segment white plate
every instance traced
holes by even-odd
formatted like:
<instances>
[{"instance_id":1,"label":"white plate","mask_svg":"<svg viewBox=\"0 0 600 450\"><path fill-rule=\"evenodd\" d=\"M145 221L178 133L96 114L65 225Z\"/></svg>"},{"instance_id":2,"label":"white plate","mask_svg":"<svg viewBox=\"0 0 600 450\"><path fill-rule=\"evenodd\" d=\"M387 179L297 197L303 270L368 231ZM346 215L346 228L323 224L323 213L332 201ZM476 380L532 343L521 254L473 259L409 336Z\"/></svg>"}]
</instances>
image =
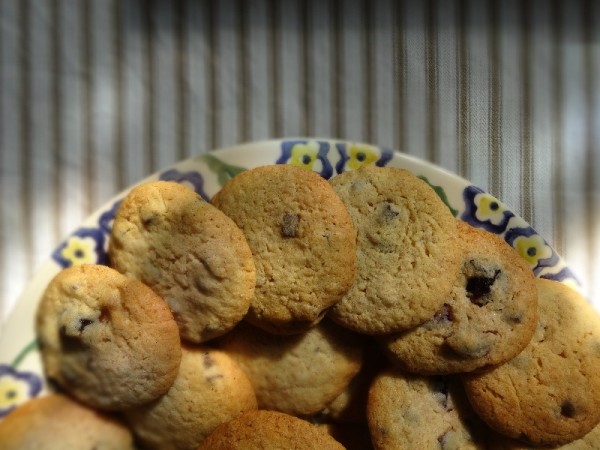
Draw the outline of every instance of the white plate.
<instances>
[{"instance_id":1,"label":"white plate","mask_svg":"<svg viewBox=\"0 0 600 450\"><path fill-rule=\"evenodd\" d=\"M281 163L300 165L318 172L326 179L344 171L355 169L365 163L406 168L431 184L456 216L474 226L484 228L501 236L518 251L531 267L536 276L554 279L576 286L577 282L563 260L557 254L529 225L500 201L461 178L430 164L390 150L366 144L310 138L300 138L252 143L214 151L176 164L166 170L151 176L144 181L160 179L172 180L188 184L206 199L214 195L227 180L242 170L262 165ZM64 267L79 263L101 263L105 262L107 243L112 218L120 200L127 194L128 189L111 200L91 216L57 248L27 286L8 322L0 339L0 418L21 403L45 391L41 365L33 328L33 320L37 304L48 282Z\"/></svg>"}]
</instances>

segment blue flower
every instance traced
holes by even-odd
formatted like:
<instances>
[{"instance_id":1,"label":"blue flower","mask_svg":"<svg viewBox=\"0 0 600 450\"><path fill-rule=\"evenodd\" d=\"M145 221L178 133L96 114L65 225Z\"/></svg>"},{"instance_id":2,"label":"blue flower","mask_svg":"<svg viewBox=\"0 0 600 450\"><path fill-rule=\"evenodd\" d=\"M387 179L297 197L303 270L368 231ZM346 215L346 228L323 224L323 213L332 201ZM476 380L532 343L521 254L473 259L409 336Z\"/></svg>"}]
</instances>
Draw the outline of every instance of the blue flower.
<instances>
[{"instance_id":1,"label":"blue flower","mask_svg":"<svg viewBox=\"0 0 600 450\"><path fill-rule=\"evenodd\" d=\"M65 268L81 264L107 264L107 255L104 247L105 241L105 236L101 229L95 228L81 228L76 231L53 251L52 257L59 265Z\"/></svg>"},{"instance_id":2,"label":"blue flower","mask_svg":"<svg viewBox=\"0 0 600 450\"><path fill-rule=\"evenodd\" d=\"M569 268L565 267L559 271L555 273L545 273L539 277L560 282L565 283L576 289L580 287L580 283L573 273Z\"/></svg>"},{"instance_id":3,"label":"blue flower","mask_svg":"<svg viewBox=\"0 0 600 450\"><path fill-rule=\"evenodd\" d=\"M0 364L0 417L5 416L20 405L39 394L42 388L42 379L37 375L30 372L20 372L8 365Z\"/></svg>"},{"instance_id":4,"label":"blue flower","mask_svg":"<svg viewBox=\"0 0 600 450\"><path fill-rule=\"evenodd\" d=\"M321 141L292 140L281 142L281 156L276 160L276 164L290 164L319 172L322 177L329 179L333 174L333 168L328 158L329 147L329 143Z\"/></svg>"},{"instance_id":5,"label":"blue flower","mask_svg":"<svg viewBox=\"0 0 600 450\"><path fill-rule=\"evenodd\" d=\"M195 171L181 172L175 169L171 169L166 171L159 176L159 179L163 181L173 181L188 186L201 196L204 200L209 201L210 197L204 192L204 180L201 174Z\"/></svg>"},{"instance_id":6,"label":"blue flower","mask_svg":"<svg viewBox=\"0 0 600 450\"><path fill-rule=\"evenodd\" d=\"M465 204L465 209L460 218L474 227L482 228L496 234L502 234L506 229L511 218L515 216L505 205L493 196L474 186L467 186L463 192L463 197Z\"/></svg>"},{"instance_id":7,"label":"blue flower","mask_svg":"<svg viewBox=\"0 0 600 450\"><path fill-rule=\"evenodd\" d=\"M520 255L529 265L537 276L545 267L551 267L557 264L559 259L556 253L532 227L525 227L523 228L513 228L507 231L505 235L505 239L511 246L515 248Z\"/></svg>"},{"instance_id":8,"label":"blue flower","mask_svg":"<svg viewBox=\"0 0 600 450\"><path fill-rule=\"evenodd\" d=\"M112 229L112 224L116 213L122 202L122 200L117 200L113 205L110 210L107 211L102 214L99 219L99 226L102 231L106 234L110 234Z\"/></svg>"},{"instance_id":9,"label":"blue flower","mask_svg":"<svg viewBox=\"0 0 600 450\"><path fill-rule=\"evenodd\" d=\"M347 170L355 170L365 164L374 164L380 167L386 166L393 156L393 151L386 149L364 144L355 144L337 143L336 148L340 156L340 160L336 163L336 169L337 173L341 173Z\"/></svg>"}]
</instances>

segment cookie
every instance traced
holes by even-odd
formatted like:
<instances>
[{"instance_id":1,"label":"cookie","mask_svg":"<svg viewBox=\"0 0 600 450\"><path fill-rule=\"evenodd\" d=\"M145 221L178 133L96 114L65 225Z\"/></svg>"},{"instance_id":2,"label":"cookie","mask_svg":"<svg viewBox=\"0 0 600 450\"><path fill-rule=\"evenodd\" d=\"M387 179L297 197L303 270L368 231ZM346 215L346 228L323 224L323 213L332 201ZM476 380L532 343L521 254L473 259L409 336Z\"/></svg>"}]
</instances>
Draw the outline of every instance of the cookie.
<instances>
[{"instance_id":1,"label":"cookie","mask_svg":"<svg viewBox=\"0 0 600 450\"><path fill-rule=\"evenodd\" d=\"M407 371L423 374L447 374L472 371L506 362L518 354L527 344L533 335L537 322L537 292L533 274L528 265L512 247L496 235L459 222L459 234L463 248L462 263L452 291L442 307L424 324L400 334L381 337L392 361Z\"/></svg>"},{"instance_id":2,"label":"cookie","mask_svg":"<svg viewBox=\"0 0 600 450\"><path fill-rule=\"evenodd\" d=\"M480 438L474 434L475 426L471 424L471 419L477 419L470 409L461 388L460 383L444 377L425 377L403 373L398 370L388 370L377 377L370 388L367 409L367 418L374 449L387 449L417 450L438 448L445 449L479 449Z\"/></svg>"},{"instance_id":3,"label":"cookie","mask_svg":"<svg viewBox=\"0 0 600 450\"><path fill-rule=\"evenodd\" d=\"M593 429L600 421L600 315L578 293L567 286L554 281L537 279L539 319L535 334L528 346L518 355L510 361L484 373L463 376L466 391L475 411L493 428L505 435L536 445L560 445L582 437Z\"/></svg>"},{"instance_id":4,"label":"cookie","mask_svg":"<svg viewBox=\"0 0 600 450\"><path fill-rule=\"evenodd\" d=\"M218 427L200 446L197 450L256 450L260 449L271 450L344 450L343 446L335 440L324 430L301 419L279 412L260 410L242 414L236 418Z\"/></svg>"},{"instance_id":5,"label":"cookie","mask_svg":"<svg viewBox=\"0 0 600 450\"><path fill-rule=\"evenodd\" d=\"M131 279L106 266L92 265L80 265L63 270L50 282L38 306L36 321L36 331L39 341L43 365L46 376L61 386L78 399L88 405L103 410L121 410L152 401L168 391L177 376L181 355L178 328L166 303L148 287L139 281Z\"/></svg>"},{"instance_id":6,"label":"cookie","mask_svg":"<svg viewBox=\"0 0 600 450\"><path fill-rule=\"evenodd\" d=\"M124 412L125 416L132 429L145 448L167 450L195 450L198 446L217 426L230 420L244 412L257 409L256 399L251 383L243 372L233 360L223 352L212 349L197 347L184 347L178 376L170 390L159 399L147 405Z\"/></svg>"},{"instance_id":7,"label":"cookie","mask_svg":"<svg viewBox=\"0 0 600 450\"><path fill-rule=\"evenodd\" d=\"M427 321L443 304L450 292L459 266L458 235L456 221L447 207L427 184L409 172L403 169L366 165L357 170L345 172L331 179L331 184L343 201L349 211L358 234L357 241L357 270L355 282L350 290L339 303L332 308L329 314L339 324L364 334L387 334L406 330Z\"/></svg>"},{"instance_id":8,"label":"cookie","mask_svg":"<svg viewBox=\"0 0 600 450\"><path fill-rule=\"evenodd\" d=\"M546 450L598 450L600 441L600 425L598 425L590 432L581 438L563 445L548 447L542 447ZM535 450L535 448L525 443L515 440L510 439L502 435L494 433L490 437L488 446L486 448L489 450Z\"/></svg>"},{"instance_id":9,"label":"cookie","mask_svg":"<svg viewBox=\"0 0 600 450\"><path fill-rule=\"evenodd\" d=\"M245 323L241 324L228 334L217 341L217 346L231 356L248 375L256 392L259 408L274 410L297 416L308 417L322 410L342 392L361 367L363 351L360 339L348 331L328 321L324 321L304 334L276 337L262 330Z\"/></svg>"},{"instance_id":10,"label":"cookie","mask_svg":"<svg viewBox=\"0 0 600 450\"><path fill-rule=\"evenodd\" d=\"M212 203L234 220L244 233L252 251L256 267L256 281L255 296L246 319L251 323L268 331L280 334L291 334L305 331L320 321L331 306L338 302L351 286L354 279L356 256L356 235L346 208L328 183L316 173L290 164L259 167L239 174L226 183L212 199Z\"/></svg>"},{"instance_id":11,"label":"cookie","mask_svg":"<svg viewBox=\"0 0 600 450\"><path fill-rule=\"evenodd\" d=\"M36 398L29 401L13 411L0 422L0 447L4 450L31 450L38 449L53 450L76 449L129 450L134 450L132 433L122 424L113 418L86 407L61 394L52 394Z\"/></svg>"},{"instance_id":12,"label":"cookie","mask_svg":"<svg viewBox=\"0 0 600 450\"><path fill-rule=\"evenodd\" d=\"M182 338L193 343L203 342L223 334L231 329L245 316L254 294L255 270L251 252L242 233L232 220L189 188L174 182L158 181L141 184L130 191L121 204L114 219L108 250L111 266L127 276L141 280L161 296L168 303L179 326Z\"/></svg>"}]
</instances>

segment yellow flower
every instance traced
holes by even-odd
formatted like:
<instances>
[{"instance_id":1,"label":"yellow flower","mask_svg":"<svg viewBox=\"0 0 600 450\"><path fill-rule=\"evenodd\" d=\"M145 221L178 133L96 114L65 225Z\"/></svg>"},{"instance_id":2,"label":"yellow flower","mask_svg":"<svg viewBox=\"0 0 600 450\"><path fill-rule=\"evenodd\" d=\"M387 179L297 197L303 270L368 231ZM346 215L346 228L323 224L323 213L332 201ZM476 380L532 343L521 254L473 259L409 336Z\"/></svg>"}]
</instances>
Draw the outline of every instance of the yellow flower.
<instances>
[{"instance_id":1,"label":"yellow flower","mask_svg":"<svg viewBox=\"0 0 600 450\"><path fill-rule=\"evenodd\" d=\"M535 268L540 260L550 258L552 255L552 251L550 247L546 245L543 239L538 235L534 235L528 236L520 236L515 239L513 245L523 259L527 261L531 268Z\"/></svg>"},{"instance_id":2,"label":"yellow flower","mask_svg":"<svg viewBox=\"0 0 600 450\"><path fill-rule=\"evenodd\" d=\"M91 237L83 237L75 235L69 238L65 246L59 254L66 260L70 261L73 266L81 264L91 263L92 264L97 262L97 256L95 251L97 243L95 239Z\"/></svg>"},{"instance_id":3,"label":"yellow flower","mask_svg":"<svg viewBox=\"0 0 600 450\"><path fill-rule=\"evenodd\" d=\"M350 145L348 149L348 153L349 159L347 165L350 169L354 170L360 167L365 164L370 164L378 160L379 156L378 152L372 147L363 145Z\"/></svg>"},{"instance_id":4,"label":"yellow flower","mask_svg":"<svg viewBox=\"0 0 600 450\"><path fill-rule=\"evenodd\" d=\"M477 209L475 213L477 219L482 222L488 221L495 225L499 225L504 219L504 213L507 209L506 206L494 197L487 193L477 194L474 200L477 205Z\"/></svg>"},{"instance_id":5,"label":"yellow flower","mask_svg":"<svg viewBox=\"0 0 600 450\"><path fill-rule=\"evenodd\" d=\"M9 376L2 376L0 379L0 410L8 410L27 401L30 397L30 385L24 380Z\"/></svg>"},{"instance_id":6,"label":"yellow flower","mask_svg":"<svg viewBox=\"0 0 600 450\"><path fill-rule=\"evenodd\" d=\"M315 141L310 141L305 144L299 143L294 145L291 152L290 164L307 168L312 170L318 154L319 148L319 144Z\"/></svg>"}]
</instances>

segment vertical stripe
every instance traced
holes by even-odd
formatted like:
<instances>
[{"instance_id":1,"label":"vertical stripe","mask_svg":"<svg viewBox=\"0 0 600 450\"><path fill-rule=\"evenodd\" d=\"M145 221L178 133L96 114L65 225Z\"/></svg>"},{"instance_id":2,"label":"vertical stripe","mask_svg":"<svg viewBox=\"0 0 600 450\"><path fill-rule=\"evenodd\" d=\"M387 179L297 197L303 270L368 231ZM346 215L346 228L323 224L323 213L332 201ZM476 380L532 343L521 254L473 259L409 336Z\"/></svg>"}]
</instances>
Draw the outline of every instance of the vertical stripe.
<instances>
[{"instance_id":1,"label":"vertical stripe","mask_svg":"<svg viewBox=\"0 0 600 450\"><path fill-rule=\"evenodd\" d=\"M267 0L261 0L252 2L252 7L247 10L248 25L247 30L247 39L248 77L247 81L252 88L252 95L248 98L249 126L250 138L255 141L265 139L272 135L270 131L271 125L271 113L270 108L271 104L272 88L270 81L271 68L270 63L269 40L270 36L269 17L267 11Z\"/></svg>"},{"instance_id":2,"label":"vertical stripe","mask_svg":"<svg viewBox=\"0 0 600 450\"><path fill-rule=\"evenodd\" d=\"M5 214L1 214L0 217L0 314L0 333L2 332L3 320L6 316L8 310L10 299L5 284L5 278L6 274L5 265L5 258L10 255L10 249L5 243L5 239L7 239L9 227L5 226ZM5 98L5 94L4 89L0 88L0 172L3 176L0 179L0 204L5 205L7 203L5 199L7 192L4 188L3 182L5 178L3 173L5 169L4 154L7 150L7 146L4 139L4 132L3 109ZM6 34L4 31L2 22L0 22L0 83L5 81L5 75L2 69L5 65L3 60L4 54L4 46ZM4 8L4 0L0 0L0 15L5 21Z\"/></svg>"},{"instance_id":3,"label":"vertical stripe","mask_svg":"<svg viewBox=\"0 0 600 450\"><path fill-rule=\"evenodd\" d=\"M175 58L175 70L176 120L175 147L177 160L185 159L189 145L188 119L187 112L188 108L187 104L187 100L189 92L189 83L187 78L188 68L187 28L186 17L188 12L186 0L176 0L174 8Z\"/></svg>"},{"instance_id":4,"label":"vertical stripe","mask_svg":"<svg viewBox=\"0 0 600 450\"><path fill-rule=\"evenodd\" d=\"M299 15L300 27L299 32L301 35L301 50L299 53L299 65L301 72L301 104L302 106L300 134L304 136L313 136L313 131L314 127L310 113L313 101L313 89L311 73L312 63L310 56L310 49L312 46L312 36L313 35L311 1L303 1L299 3Z\"/></svg>"},{"instance_id":5,"label":"vertical stripe","mask_svg":"<svg viewBox=\"0 0 600 450\"><path fill-rule=\"evenodd\" d=\"M62 24L61 17L59 11L59 0L52 0L50 5L51 11L51 65L50 69L52 82L51 87L51 106L52 136L51 147L52 155L51 162L53 194L52 200L53 220L53 243L57 245L62 236L62 232L59 218L64 207L61 196L63 177L62 162L61 164L64 142L61 123L63 105L60 84L60 80L64 73L61 69L60 64L60 48Z\"/></svg>"},{"instance_id":6,"label":"vertical stripe","mask_svg":"<svg viewBox=\"0 0 600 450\"><path fill-rule=\"evenodd\" d=\"M339 50L342 55L342 63L338 69L338 83L343 91L339 101L339 111L341 118L341 136L348 140L360 141L365 139L365 127L363 111L365 107L364 79L364 54L361 48L363 41L361 34L362 13L360 0L343 1L344 12L339 14L343 17L341 29L341 46Z\"/></svg>"},{"instance_id":7,"label":"vertical stripe","mask_svg":"<svg viewBox=\"0 0 600 450\"><path fill-rule=\"evenodd\" d=\"M362 33L363 37L362 41L363 63L364 98L365 104L363 108L363 116L362 121L365 127L364 139L368 142L374 142L375 131L374 117L375 119L375 113L373 105L373 98L375 91L373 88L373 72L374 68L373 59L373 41L372 37L374 28L373 23L373 10L375 2L368 0L362 0Z\"/></svg>"},{"instance_id":8,"label":"vertical stripe","mask_svg":"<svg viewBox=\"0 0 600 450\"><path fill-rule=\"evenodd\" d=\"M282 136L298 135L301 126L302 118L301 89L302 91L302 77L303 71L297 66L301 54L299 47L299 11L297 7L293 7L299 2L289 3L288 7L281 8L279 17L281 33L280 36L279 55L280 69L279 73L280 91L280 101L281 128L280 132Z\"/></svg>"},{"instance_id":9,"label":"vertical stripe","mask_svg":"<svg viewBox=\"0 0 600 450\"><path fill-rule=\"evenodd\" d=\"M555 204L554 215L554 233L553 240L559 253L564 254L566 250L564 244L565 211L564 200L564 179L562 171L563 149L562 150L563 134L564 90L564 82L562 74L562 56L561 45L564 33L561 21L563 12L563 2L560 0L552 0L552 14L551 18L552 24L552 68L551 66L553 87L552 91L553 99L552 148L554 189Z\"/></svg>"},{"instance_id":10,"label":"vertical stripe","mask_svg":"<svg viewBox=\"0 0 600 450\"><path fill-rule=\"evenodd\" d=\"M311 100L310 111L312 128L310 135L315 136L331 137L335 135L333 124L334 117L335 85L331 81L337 69L332 63L333 48L332 17L332 8L329 1L311 0L311 9L310 9L313 39L310 39L310 53L312 57L310 61L311 70L309 71L311 87Z\"/></svg>"},{"instance_id":11,"label":"vertical stripe","mask_svg":"<svg viewBox=\"0 0 600 450\"><path fill-rule=\"evenodd\" d=\"M500 17L499 10L501 3L494 0L491 0L489 4L489 72L490 81L488 94L490 98L488 137L490 175L489 180L490 192L499 198L503 198L502 177L502 114L502 96L500 78L501 69L500 26Z\"/></svg>"},{"instance_id":12,"label":"vertical stripe","mask_svg":"<svg viewBox=\"0 0 600 450\"><path fill-rule=\"evenodd\" d=\"M343 58L341 44L341 33L340 18L343 13L343 9L339 0L330 0L331 7L330 12L331 26L330 24L331 34L331 73L332 105L332 136L338 138L343 138L343 132L341 116L342 104L342 83L343 77L340 75L343 67Z\"/></svg>"},{"instance_id":13,"label":"vertical stripe","mask_svg":"<svg viewBox=\"0 0 600 450\"><path fill-rule=\"evenodd\" d=\"M144 115L143 119L145 128L144 133L144 142L143 147L146 154L146 171L148 174L154 172L157 167L156 160L155 127L155 83L153 67L155 63L153 41L155 33L154 19L155 5L154 0L140 0L139 8L143 13L142 23L144 40L143 46L144 56L143 80L145 85L144 100Z\"/></svg>"},{"instance_id":14,"label":"vertical stripe","mask_svg":"<svg viewBox=\"0 0 600 450\"><path fill-rule=\"evenodd\" d=\"M394 138L394 147L400 151L406 152L406 121L405 106L406 84L406 68L407 64L406 57L406 9L404 0L398 0L393 3L395 8L394 15L394 74L395 78L394 89L394 124L396 132Z\"/></svg>"},{"instance_id":15,"label":"vertical stripe","mask_svg":"<svg viewBox=\"0 0 600 450\"><path fill-rule=\"evenodd\" d=\"M440 159L437 136L439 135L438 98L438 59L437 24L438 4L437 0L428 0L426 4L425 11L426 45L425 68L425 74L427 82L426 89L427 112L426 119L427 124L425 129L426 135L427 159L438 164Z\"/></svg>"},{"instance_id":16,"label":"vertical stripe","mask_svg":"<svg viewBox=\"0 0 600 450\"><path fill-rule=\"evenodd\" d=\"M457 22L456 26L458 30L457 49L457 77L458 81L457 86L458 110L457 115L457 142L459 159L458 164L460 171L460 175L468 179L471 179L470 163L470 145L469 141L470 129L470 112L469 108L470 86L469 53L467 43L467 31L468 17L469 13L467 0L457 0Z\"/></svg>"},{"instance_id":17,"label":"vertical stripe","mask_svg":"<svg viewBox=\"0 0 600 450\"><path fill-rule=\"evenodd\" d=\"M22 219L24 238L22 242L26 258L25 263L27 268L31 268L33 264L32 227L32 196L30 180L31 174L31 157L32 147L31 138L32 134L31 123L31 78L32 74L30 56L30 15L29 0L23 0L19 2L20 11L19 32L20 30L19 49L20 55L19 66L20 76L22 84L20 94L20 116L21 123L20 150L21 156L20 179L20 186L21 196L19 204ZM29 275L28 269L25 276Z\"/></svg>"},{"instance_id":18,"label":"vertical stripe","mask_svg":"<svg viewBox=\"0 0 600 450\"><path fill-rule=\"evenodd\" d=\"M247 17L246 2L243 0L238 0L237 5L238 16L237 17L237 44L240 56L239 61L240 66L238 71L239 75L238 84L239 85L238 98L239 107L238 114L239 122L238 126L239 130L239 137L242 142L248 141L250 136L249 115L249 99L251 92L251 86L249 76L249 65L247 47L246 43L248 34L247 29Z\"/></svg>"},{"instance_id":19,"label":"vertical stripe","mask_svg":"<svg viewBox=\"0 0 600 450\"><path fill-rule=\"evenodd\" d=\"M93 125L92 120L92 93L94 80L94 76L92 68L94 58L93 53L93 46L91 28L91 12L92 4L91 0L83 0L81 10L81 18L82 56L83 83L82 84L83 91L82 95L83 123L84 151L83 172L85 197L84 214L89 214L95 204L95 200L92 183L93 177L93 158L94 154L92 130Z\"/></svg>"},{"instance_id":20,"label":"vertical stripe","mask_svg":"<svg viewBox=\"0 0 600 450\"><path fill-rule=\"evenodd\" d=\"M270 63L271 67L270 74L270 83L272 87L271 104L270 112L271 114L271 127L270 134L275 137L281 137L282 124L281 121L281 99L280 97L282 93L280 87L280 57L281 23L280 7L281 3L277 0L271 0L269 4L270 16L270 25L271 35L269 40L270 48Z\"/></svg>"},{"instance_id":21,"label":"vertical stripe","mask_svg":"<svg viewBox=\"0 0 600 450\"><path fill-rule=\"evenodd\" d=\"M595 101L597 96L597 86L594 82L598 79L594 69L594 58L593 49L596 42L593 35L594 25L594 3L590 0L584 0L582 10L582 20L584 55L584 64L583 71L585 107L585 134L584 181L585 213L587 250L586 273L581 275L587 275L590 293L596 293L595 287L599 282L597 274L600 273L594 261L594 253L600 249L600 244L597 240L598 236L595 221L600 215L597 209L599 204L594 205L594 196L598 195L599 183L595 183L595 170L594 156L598 150L596 142L597 135L598 117Z\"/></svg>"},{"instance_id":22,"label":"vertical stripe","mask_svg":"<svg viewBox=\"0 0 600 450\"><path fill-rule=\"evenodd\" d=\"M531 88L531 29L532 25L531 6L529 2L521 2L521 37L522 41L520 46L521 50L520 66L521 68L521 121L521 181L522 185L521 200L521 210L523 218L528 222L533 223L535 216L533 194L534 172L532 123Z\"/></svg>"},{"instance_id":23,"label":"vertical stripe","mask_svg":"<svg viewBox=\"0 0 600 450\"><path fill-rule=\"evenodd\" d=\"M114 120L114 130L115 134L114 141L115 149L114 166L114 170L116 174L116 190L121 192L126 186L126 178L124 150L124 105L125 97L123 89L123 57L124 53L123 46L122 15L122 3L118 0L113 0L112 8L113 12L112 22L114 31L113 38L114 66L115 103Z\"/></svg>"},{"instance_id":24,"label":"vertical stripe","mask_svg":"<svg viewBox=\"0 0 600 450\"><path fill-rule=\"evenodd\" d=\"M396 124L395 119L395 75L396 67L394 49L394 32L393 0L376 1L371 23L370 32L373 36L370 50L373 54L373 58L371 70L371 89L373 97L371 120L373 124L374 142L381 146L390 147L394 146Z\"/></svg>"},{"instance_id":25,"label":"vertical stripe","mask_svg":"<svg viewBox=\"0 0 600 450\"><path fill-rule=\"evenodd\" d=\"M217 19L217 3L212 1L204 2L206 8L205 13L205 29L207 34L206 39L208 46L205 56L205 65L208 69L209 74L207 77L207 86L209 110L208 141L210 149L217 149L217 132L219 123L218 119L217 102L217 83L216 76L219 62L216 50L218 44L215 23Z\"/></svg>"}]
</instances>

